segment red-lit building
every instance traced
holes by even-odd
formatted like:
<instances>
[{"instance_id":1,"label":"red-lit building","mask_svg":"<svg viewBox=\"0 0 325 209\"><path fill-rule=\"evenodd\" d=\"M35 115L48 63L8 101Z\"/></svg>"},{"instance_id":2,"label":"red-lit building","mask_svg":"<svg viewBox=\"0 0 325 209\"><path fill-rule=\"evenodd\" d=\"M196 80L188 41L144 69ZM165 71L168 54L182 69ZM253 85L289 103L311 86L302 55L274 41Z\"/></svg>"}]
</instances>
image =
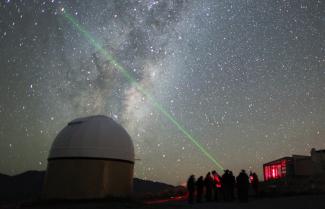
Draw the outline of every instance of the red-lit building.
<instances>
[{"instance_id":1,"label":"red-lit building","mask_svg":"<svg viewBox=\"0 0 325 209\"><path fill-rule=\"evenodd\" d=\"M312 175L313 170L312 165L312 160L310 156L294 155L291 157L284 157L270 162L263 165L264 180L267 181L280 179L293 177L296 176L308 176Z\"/></svg>"},{"instance_id":2,"label":"red-lit building","mask_svg":"<svg viewBox=\"0 0 325 209\"><path fill-rule=\"evenodd\" d=\"M310 156L296 155L289 157L285 157L263 164L264 182L264 192L277 193L279 194L284 193L296 192L296 193L321 191L325 192L325 150L317 150L313 148L310 153Z\"/></svg>"}]
</instances>

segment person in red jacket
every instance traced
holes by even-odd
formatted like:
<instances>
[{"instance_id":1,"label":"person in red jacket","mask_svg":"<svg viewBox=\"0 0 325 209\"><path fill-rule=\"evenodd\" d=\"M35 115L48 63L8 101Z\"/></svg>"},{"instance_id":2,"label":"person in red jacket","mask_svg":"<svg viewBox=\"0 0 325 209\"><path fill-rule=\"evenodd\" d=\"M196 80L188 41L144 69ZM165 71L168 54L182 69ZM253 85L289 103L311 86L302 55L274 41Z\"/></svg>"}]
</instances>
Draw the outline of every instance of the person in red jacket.
<instances>
[{"instance_id":1,"label":"person in red jacket","mask_svg":"<svg viewBox=\"0 0 325 209\"><path fill-rule=\"evenodd\" d=\"M218 195L220 192L222 186L221 179L221 178L215 170L213 172L212 170L213 184L214 200L217 201L218 201Z\"/></svg>"}]
</instances>

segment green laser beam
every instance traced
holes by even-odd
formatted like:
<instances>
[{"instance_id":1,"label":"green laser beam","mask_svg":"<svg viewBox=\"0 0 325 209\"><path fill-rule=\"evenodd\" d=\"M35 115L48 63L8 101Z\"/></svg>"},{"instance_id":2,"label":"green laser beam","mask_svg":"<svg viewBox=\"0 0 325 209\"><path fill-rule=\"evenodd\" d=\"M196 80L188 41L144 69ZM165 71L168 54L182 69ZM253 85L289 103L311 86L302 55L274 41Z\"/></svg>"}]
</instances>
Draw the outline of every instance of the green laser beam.
<instances>
[{"instance_id":1,"label":"green laser beam","mask_svg":"<svg viewBox=\"0 0 325 209\"><path fill-rule=\"evenodd\" d=\"M147 98L149 102L177 127L181 133L183 133L186 137L188 139L209 159L216 165L219 169L224 170L220 163L218 163L212 155L187 131L180 125L178 121L159 104L148 92L143 89L127 70L124 69L123 66L118 63L111 54L100 45L98 41L95 40L87 30L82 27L76 19L67 12L63 10L63 14L66 19L93 45L95 49L99 51L118 71L122 73L122 74L129 82L135 86L137 90Z\"/></svg>"}]
</instances>

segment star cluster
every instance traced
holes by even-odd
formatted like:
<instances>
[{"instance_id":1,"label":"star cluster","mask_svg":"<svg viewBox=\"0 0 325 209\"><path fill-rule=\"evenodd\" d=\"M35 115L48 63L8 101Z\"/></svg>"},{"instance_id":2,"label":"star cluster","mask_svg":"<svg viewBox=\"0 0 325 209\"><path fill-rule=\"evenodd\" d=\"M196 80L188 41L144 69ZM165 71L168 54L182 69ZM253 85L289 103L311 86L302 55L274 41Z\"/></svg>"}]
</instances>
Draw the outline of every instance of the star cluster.
<instances>
[{"instance_id":1,"label":"star cluster","mask_svg":"<svg viewBox=\"0 0 325 209\"><path fill-rule=\"evenodd\" d=\"M120 123L127 129L133 140L137 158L142 159L136 162L135 173L137 177L175 184L181 183L191 174L203 175L208 171L216 169L214 164L204 155L140 92L74 27L64 17L63 12L69 12L105 50L112 54L134 79L192 135L224 167L238 172L242 168L256 171L261 175L262 164L281 157L296 154L309 154L311 148L325 149L325 3L321 1L289 1L284 0L264 1L223 1L149 0L127 1L66 1L62 0L36 1L0 0L0 173L13 174L33 169L45 169L49 149L56 135L68 122L77 117L98 114L108 115Z\"/></svg>"}]
</instances>

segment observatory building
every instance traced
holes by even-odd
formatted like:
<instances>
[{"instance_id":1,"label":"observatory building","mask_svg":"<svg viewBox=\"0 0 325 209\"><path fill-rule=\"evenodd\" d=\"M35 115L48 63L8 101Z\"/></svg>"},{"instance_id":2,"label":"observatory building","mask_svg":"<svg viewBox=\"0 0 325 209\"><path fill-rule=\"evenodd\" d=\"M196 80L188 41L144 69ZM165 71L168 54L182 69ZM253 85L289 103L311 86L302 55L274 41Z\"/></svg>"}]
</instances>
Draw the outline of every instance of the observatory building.
<instances>
[{"instance_id":1,"label":"observatory building","mask_svg":"<svg viewBox=\"0 0 325 209\"><path fill-rule=\"evenodd\" d=\"M291 157L284 157L267 163L263 165L264 177L264 181L269 181L281 179L286 178L303 177L318 176L325 176L325 150L317 150L313 148L310 156L298 155L294 155Z\"/></svg>"},{"instance_id":2,"label":"observatory building","mask_svg":"<svg viewBox=\"0 0 325 209\"><path fill-rule=\"evenodd\" d=\"M99 115L76 119L72 121L58 134L53 143L49 154L44 189L44 195L46 199L92 199L103 198L111 196L116 197L125 197L129 195L132 190L133 180L134 156L134 149L132 141L126 130L112 119L108 117Z\"/></svg>"}]
</instances>

